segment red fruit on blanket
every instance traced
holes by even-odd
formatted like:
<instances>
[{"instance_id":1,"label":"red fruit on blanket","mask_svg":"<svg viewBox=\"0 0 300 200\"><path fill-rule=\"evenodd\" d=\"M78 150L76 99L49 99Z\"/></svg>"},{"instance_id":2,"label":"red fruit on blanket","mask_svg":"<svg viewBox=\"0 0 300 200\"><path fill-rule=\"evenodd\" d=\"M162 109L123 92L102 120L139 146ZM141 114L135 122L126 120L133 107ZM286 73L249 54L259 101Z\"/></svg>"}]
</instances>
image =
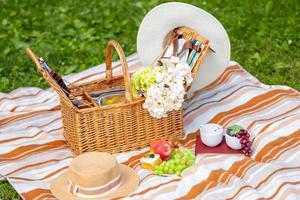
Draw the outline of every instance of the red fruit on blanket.
<instances>
[{"instance_id":1,"label":"red fruit on blanket","mask_svg":"<svg viewBox=\"0 0 300 200\"><path fill-rule=\"evenodd\" d=\"M160 155L160 157L163 161L169 159L170 155L171 155L172 147L170 143L170 142L163 140L159 140L157 141L152 144L151 145L151 150L155 151L153 152Z\"/></svg>"}]
</instances>

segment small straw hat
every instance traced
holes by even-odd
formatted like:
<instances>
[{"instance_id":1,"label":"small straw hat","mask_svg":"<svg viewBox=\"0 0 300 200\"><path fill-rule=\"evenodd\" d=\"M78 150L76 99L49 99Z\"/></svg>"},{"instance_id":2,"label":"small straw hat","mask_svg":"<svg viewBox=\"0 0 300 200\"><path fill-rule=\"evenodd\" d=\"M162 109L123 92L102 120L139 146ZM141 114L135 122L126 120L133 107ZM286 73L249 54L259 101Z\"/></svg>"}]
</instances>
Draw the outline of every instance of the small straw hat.
<instances>
[{"instance_id":1,"label":"small straw hat","mask_svg":"<svg viewBox=\"0 0 300 200\"><path fill-rule=\"evenodd\" d=\"M51 191L55 197L62 200L67 199L73 199L78 200L89 199L94 200L114 198L127 196L137 188L139 184L139 178L133 169L125 165L118 164L114 156L108 153L100 152L88 152L80 155L72 161L68 170L52 182L50 187Z\"/></svg>"}]
</instances>

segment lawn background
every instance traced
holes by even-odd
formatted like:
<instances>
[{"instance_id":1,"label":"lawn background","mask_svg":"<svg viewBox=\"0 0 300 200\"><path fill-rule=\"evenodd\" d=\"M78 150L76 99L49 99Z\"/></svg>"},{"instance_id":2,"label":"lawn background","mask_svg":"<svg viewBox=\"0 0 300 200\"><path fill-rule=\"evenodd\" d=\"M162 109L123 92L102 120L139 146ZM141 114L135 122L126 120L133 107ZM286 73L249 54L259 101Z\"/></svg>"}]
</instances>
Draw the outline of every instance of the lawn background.
<instances>
[{"instance_id":1,"label":"lawn background","mask_svg":"<svg viewBox=\"0 0 300 200\"><path fill-rule=\"evenodd\" d=\"M110 39L118 39L127 56L136 52L136 37L139 25L143 17L151 8L166 1L157 0L139 1L109 0L105 1L95 0L84 1L80 0L50 0L46 1L30 0L0 0L0 92L9 92L17 88L30 86L46 88L47 84L37 72L33 64L25 54L24 48L30 47L42 57L61 74L66 74L78 72L104 62L105 44ZM231 59L236 61L265 84L273 84L288 85L300 91L300 41L300 3L296 0L287 0L283 1L273 0L199 0L197 1L184 1L200 7L211 13L221 21L229 35L231 43ZM0 199L11 199L18 197L6 182L0 185Z\"/></svg>"}]
</instances>

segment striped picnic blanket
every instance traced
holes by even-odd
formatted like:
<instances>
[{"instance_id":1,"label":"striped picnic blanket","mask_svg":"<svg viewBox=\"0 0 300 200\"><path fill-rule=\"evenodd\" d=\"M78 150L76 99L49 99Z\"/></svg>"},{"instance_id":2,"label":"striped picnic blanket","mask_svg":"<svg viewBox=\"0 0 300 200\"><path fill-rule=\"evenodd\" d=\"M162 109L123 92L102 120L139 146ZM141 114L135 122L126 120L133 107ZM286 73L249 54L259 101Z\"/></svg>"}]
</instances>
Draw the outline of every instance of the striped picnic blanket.
<instances>
[{"instance_id":1,"label":"striped picnic blanket","mask_svg":"<svg viewBox=\"0 0 300 200\"><path fill-rule=\"evenodd\" d=\"M124 163L135 169L140 178L140 186L127 199L254 199L295 199L300 198L300 93L288 87L282 86L268 86L261 83L236 63L232 63L219 78L205 88L195 93L185 104L184 121L185 130L187 137L182 141L186 147L194 148L195 142L195 134L193 133L199 125L210 122L219 124L226 127L232 124L239 124L247 128L251 133L254 139L253 149L254 153L251 158L240 155L224 155L218 154L198 155L194 166L186 170L182 177L159 177L141 168L138 163L141 156L147 149L129 152L116 155L119 162ZM24 199L54 199L49 189L50 182L66 170L74 155L64 142L61 116L58 97L52 89L43 90L38 88L20 88L8 94L0 93L0 174L4 175ZM65 77L68 82L78 83L97 79L104 76L104 64L85 71ZM141 65L136 54L127 58L132 71L136 69ZM115 62L114 73L120 73L120 66Z\"/></svg>"}]
</instances>

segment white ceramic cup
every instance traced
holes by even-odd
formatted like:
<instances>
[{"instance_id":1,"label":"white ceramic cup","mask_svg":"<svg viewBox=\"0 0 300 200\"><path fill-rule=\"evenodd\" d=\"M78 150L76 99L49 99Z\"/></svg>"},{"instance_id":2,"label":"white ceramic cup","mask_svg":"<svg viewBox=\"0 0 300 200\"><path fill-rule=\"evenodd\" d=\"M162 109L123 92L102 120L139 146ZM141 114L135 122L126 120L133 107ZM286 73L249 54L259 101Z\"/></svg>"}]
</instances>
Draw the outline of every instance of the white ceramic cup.
<instances>
[{"instance_id":1,"label":"white ceramic cup","mask_svg":"<svg viewBox=\"0 0 300 200\"><path fill-rule=\"evenodd\" d=\"M200 136L201 140L205 145L210 147L214 147L218 145L222 142L223 134L224 130L223 127L217 124L211 123L208 124L200 125L199 130L200 128Z\"/></svg>"},{"instance_id":2,"label":"white ceramic cup","mask_svg":"<svg viewBox=\"0 0 300 200\"><path fill-rule=\"evenodd\" d=\"M231 149L238 150L242 149L241 142L240 144L240 139L236 138L238 137L231 136L227 134L225 134L225 139L226 143Z\"/></svg>"}]
</instances>

